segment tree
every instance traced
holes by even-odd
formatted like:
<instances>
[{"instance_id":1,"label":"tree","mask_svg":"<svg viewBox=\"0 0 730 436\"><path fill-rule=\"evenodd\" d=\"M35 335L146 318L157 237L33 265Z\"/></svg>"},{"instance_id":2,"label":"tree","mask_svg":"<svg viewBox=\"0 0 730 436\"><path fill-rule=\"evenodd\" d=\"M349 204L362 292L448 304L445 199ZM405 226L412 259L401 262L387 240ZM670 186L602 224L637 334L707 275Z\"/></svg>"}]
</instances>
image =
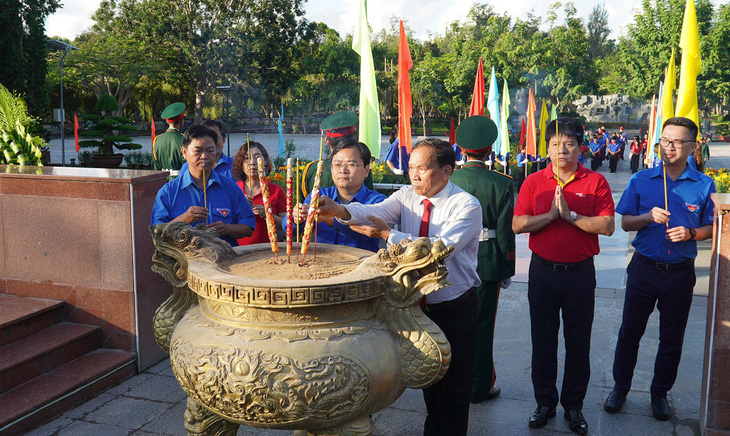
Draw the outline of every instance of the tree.
<instances>
[{"instance_id":1,"label":"tree","mask_svg":"<svg viewBox=\"0 0 730 436\"><path fill-rule=\"evenodd\" d=\"M45 91L47 48L44 23L47 16L53 13L59 6L59 2L55 0L4 0L0 13L0 60L0 83L5 84L10 90L24 95L30 112L38 116L44 115L49 109L48 95Z\"/></svg>"},{"instance_id":2,"label":"tree","mask_svg":"<svg viewBox=\"0 0 730 436\"><path fill-rule=\"evenodd\" d=\"M626 37L620 39L618 46L618 62L610 66L618 70L612 73L627 77L624 84L629 95L649 99L658 91L659 84L664 76L664 71L670 59L672 49L678 49L686 0L643 0L641 9L637 10L633 23L629 24ZM706 45L703 41L709 32L712 15L712 5L709 0L696 0L696 11L701 44ZM616 80L607 81L601 78L601 89L609 93L619 91L610 87ZM677 56L677 62L682 57ZM676 70L679 71L679 63Z\"/></svg>"},{"instance_id":3,"label":"tree","mask_svg":"<svg viewBox=\"0 0 730 436\"><path fill-rule=\"evenodd\" d=\"M589 50L590 56L594 59L603 58L613 50L615 45L613 40L608 38L611 30L609 26L608 13L605 8L605 4L601 3L594 6L588 18L587 25L588 32Z\"/></svg>"},{"instance_id":4,"label":"tree","mask_svg":"<svg viewBox=\"0 0 730 436\"><path fill-rule=\"evenodd\" d=\"M279 97L296 78L298 70L297 46L311 28L303 17L302 0L231 0L224 2L213 0L184 0L173 2L158 0L104 0L94 15L95 30L133 42L143 42L159 48L161 54L155 67L169 74L181 76L194 87L195 101L195 122L201 122L205 97L216 85L239 77L262 88L269 97Z\"/></svg>"},{"instance_id":5,"label":"tree","mask_svg":"<svg viewBox=\"0 0 730 436\"><path fill-rule=\"evenodd\" d=\"M730 95L730 65L727 61L727 56L730 51L730 4L726 4L720 6L714 23L705 42L706 50L703 51L703 71L702 75L701 86L704 90L703 95L708 101L719 106L727 104L727 96ZM720 108L716 108L716 112L722 112Z\"/></svg>"}]
</instances>

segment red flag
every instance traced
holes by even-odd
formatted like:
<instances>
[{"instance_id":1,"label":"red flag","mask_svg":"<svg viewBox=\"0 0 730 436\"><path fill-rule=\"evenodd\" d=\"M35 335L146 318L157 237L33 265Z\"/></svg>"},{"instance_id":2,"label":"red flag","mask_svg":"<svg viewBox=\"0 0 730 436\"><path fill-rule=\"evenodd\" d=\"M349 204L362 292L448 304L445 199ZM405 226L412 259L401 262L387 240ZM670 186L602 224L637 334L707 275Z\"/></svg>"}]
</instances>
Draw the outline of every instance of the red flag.
<instances>
[{"instance_id":1,"label":"red flag","mask_svg":"<svg viewBox=\"0 0 730 436\"><path fill-rule=\"evenodd\" d=\"M536 156L536 126L535 119L536 105L534 95L532 89L530 89L529 94L527 112L527 120L526 143L526 154Z\"/></svg>"},{"instance_id":2,"label":"red flag","mask_svg":"<svg viewBox=\"0 0 730 436\"><path fill-rule=\"evenodd\" d=\"M484 115L484 104L485 84L483 74L483 66L481 57L480 57L478 65L474 88L469 116L480 115Z\"/></svg>"},{"instance_id":3,"label":"red flag","mask_svg":"<svg viewBox=\"0 0 730 436\"><path fill-rule=\"evenodd\" d=\"M156 127L154 119L154 117L152 117L151 124L151 146L153 157L154 155L154 147L156 136Z\"/></svg>"},{"instance_id":4,"label":"red flag","mask_svg":"<svg viewBox=\"0 0 730 436\"><path fill-rule=\"evenodd\" d=\"M521 149L525 146L526 136L526 125L524 117L523 117L521 121L521 125L520 136L519 144Z\"/></svg>"},{"instance_id":5,"label":"red flag","mask_svg":"<svg viewBox=\"0 0 730 436\"><path fill-rule=\"evenodd\" d=\"M455 136L456 132L455 129L454 120L452 116L451 119L451 123L449 133L449 143L453 146L456 142Z\"/></svg>"},{"instance_id":6,"label":"red flag","mask_svg":"<svg viewBox=\"0 0 730 436\"><path fill-rule=\"evenodd\" d=\"M409 74L409 70L413 67L413 63L408 44L403 23L401 19L400 24L399 50L398 59L398 127L399 145L406 148L408 153L412 152L411 129L410 122L412 114L412 98Z\"/></svg>"},{"instance_id":7,"label":"red flag","mask_svg":"<svg viewBox=\"0 0 730 436\"><path fill-rule=\"evenodd\" d=\"M78 114L74 113L74 128L75 146L76 152L79 152L80 148L79 141L79 131L78 133L79 125L77 115Z\"/></svg>"}]
</instances>

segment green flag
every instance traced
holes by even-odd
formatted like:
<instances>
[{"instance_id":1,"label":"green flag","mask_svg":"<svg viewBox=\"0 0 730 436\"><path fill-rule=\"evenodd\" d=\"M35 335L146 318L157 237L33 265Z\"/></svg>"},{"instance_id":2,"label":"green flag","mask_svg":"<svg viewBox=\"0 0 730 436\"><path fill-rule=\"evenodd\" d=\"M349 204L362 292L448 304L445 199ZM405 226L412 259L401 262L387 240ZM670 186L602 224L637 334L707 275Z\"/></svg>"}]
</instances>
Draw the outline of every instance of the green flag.
<instances>
[{"instance_id":1,"label":"green flag","mask_svg":"<svg viewBox=\"0 0 730 436\"><path fill-rule=\"evenodd\" d=\"M558 118L557 107L558 106L554 105L553 104L551 112L550 121L552 121Z\"/></svg>"},{"instance_id":2,"label":"green flag","mask_svg":"<svg viewBox=\"0 0 730 436\"><path fill-rule=\"evenodd\" d=\"M543 99L540 115L539 127L540 133L540 137L538 145L538 153L541 157L545 158L547 155L547 146L545 134L547 124L547 120L548 116L547 107L545 102Z\"/></svg>"},{"instance_id":3,"label":"green flag","mask_svg":"<svg viewBox=\"0 0 730 436\"><path fill-rule=\"evenodd\" d=\"M361 0L358 23L354 35L352 48L361 56L360 81L359 117L359 141L367 145L371 152L373 157L380 158L380 151L381 131L377 87L369 33L369 27L367 21L367 0Z\"/></svg>"}]
</instances>

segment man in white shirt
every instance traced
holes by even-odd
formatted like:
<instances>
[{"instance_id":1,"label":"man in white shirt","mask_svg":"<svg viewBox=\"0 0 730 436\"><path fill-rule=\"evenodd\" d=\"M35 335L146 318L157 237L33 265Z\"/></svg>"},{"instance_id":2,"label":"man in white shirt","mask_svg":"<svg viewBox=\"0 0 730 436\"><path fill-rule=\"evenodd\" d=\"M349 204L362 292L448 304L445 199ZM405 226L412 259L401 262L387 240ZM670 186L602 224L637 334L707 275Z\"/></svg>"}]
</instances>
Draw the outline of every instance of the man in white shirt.
<instances>
[{"instance_id":1,"label":"man in white shirt","mask_svg":"<svg viewBox=\"0 0 730 436\"><path fill-rule=\"evenodd\" d=\"M449 370L442 380L423 391L428 414L424 427L424 435L466 435L468 426L468 415L473 375L476 340L477 298L474 288L480 284L476 269L479 237L482 226L481 207L477 199L449 181L455 166L455 155L448 142L433 138L428 138L417 143L413 148L409 165L410 186L404 187L379 204L339 204L326 197L320 198L320 215L334 217L349 225L352 229L369 236L385 239L388 244L395 244L406 238L414 240L421 236L442 240L448 246L454 246L454 250L445 262L449 272L448 279L451 285L426 296L424 313L443 330L452 347L452 359ZM388 224L400 224L400 231L392 230Z\"/></svg>"}]
</instances>

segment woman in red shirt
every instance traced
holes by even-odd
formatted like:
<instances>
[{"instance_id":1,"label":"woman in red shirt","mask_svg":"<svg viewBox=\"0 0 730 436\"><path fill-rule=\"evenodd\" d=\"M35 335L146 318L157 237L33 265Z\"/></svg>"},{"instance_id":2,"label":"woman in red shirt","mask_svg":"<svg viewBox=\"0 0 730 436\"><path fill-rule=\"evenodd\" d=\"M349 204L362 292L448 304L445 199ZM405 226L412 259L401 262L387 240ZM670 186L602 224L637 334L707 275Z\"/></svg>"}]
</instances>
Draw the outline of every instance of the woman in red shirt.
<instances>
[{"instance_id":1,"label":"woman in red shirt","mask_svg":"<svg viewBox=\"0 0 730 436\"><path fill-rule=\"evenodd\" d=\"M248 245L260 243L270 243L269 239L261 190L261 183L257 163L259 158L263 159L266 173L270 173L272 165L267 151L259 142L250 142L250 146L246 144L242 145L234 158L232 173L237 183L250 203L256 218L255 228L252 235L238 240L239 245ZM278 185L266 180L270 197L270 206L273 214L277 229L281 229L281 224L286 212L286 198L284 190ZM249 149L251 154L250 159L248 155Z\"/></svg>"},{"instance_id":2,"label":"woman in red shirt","mask_svg":"<svg viewBox=\"0 0 730 436\"><path fill-rule=\"evenodd\" d=\"M635 136L633 140L631 145L630 152L631 157L630 164L632 174L637 172L639 167L639 162L641 158L644 148L642 143L640 140L639 136Z\"/></svg>"}]
</instances>

